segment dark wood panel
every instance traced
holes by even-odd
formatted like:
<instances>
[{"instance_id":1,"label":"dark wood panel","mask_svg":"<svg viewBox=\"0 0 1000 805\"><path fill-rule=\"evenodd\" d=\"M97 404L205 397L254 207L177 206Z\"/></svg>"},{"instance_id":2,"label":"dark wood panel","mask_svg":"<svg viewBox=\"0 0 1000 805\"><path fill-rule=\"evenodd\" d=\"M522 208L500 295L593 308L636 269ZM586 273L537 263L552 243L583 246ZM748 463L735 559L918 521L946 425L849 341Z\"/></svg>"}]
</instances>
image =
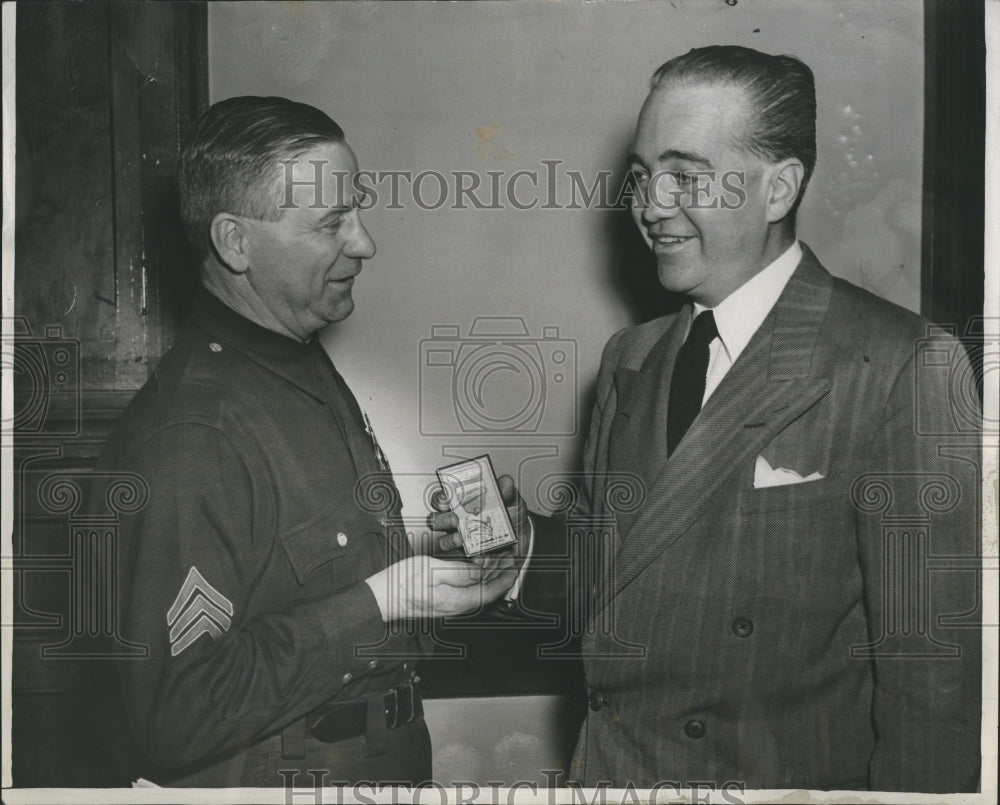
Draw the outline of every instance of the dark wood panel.
<instances>
[{"instance_id":1,"label":"dark wood panel","mask_svg":"<svg viewBox=\"0 0 1000 805\"><path fill-rule=\"evenodd\" d=\"M52 3L19 3L17 19L17 167L15 315L19 316L14 352L14 583L12 769L15 786L127 786L139 773L119 699L117 665L143 653L117 636L117 598L80 597L114 579L113 520L93 528L78 521L84 508L60 507L57 498L42 499L41 486L54 476L79 478L81 491L103 445L128 402L171 343L193 295L193 277L178 219L174 176L180 145L194 116L207 104L206 11L203 3ZM119 660L99 659L98 653L118 654Z\"/></svg>"},{"instance_id":2,"label":"dark wood panel","mask_svg":"<svg viewBox=\"0 0 1000 805\"><path fill-rule=\"evenodd\" d=\"M63 336L96 345L114 340L114 308L97 300L115 297L112 206L113 201L107 7L103 5L50 3L29 3L18 6L16 41L17 46L16 253L15 295L17 315L24 316L36 336L43 336L46 325L61 325Z\"/></svg>"},{"instance_id":3,"label":"dark wood panel","mask_svg":"<svg viewBox=\"0 0 1000 805\"><path fill-rule=\"evenodd\" d=\"M182 136L203 97L192 96L186 75L190 70L192 15L193 5L153 3L145 4L139 14L132 5L113 5L110 11L110 91L114 138L112 152L115 177L115 265L119 288L127 288L131 298L117 300L118 355L115 364L114 388L136 388L142 385L155 361L164 354L186 315L196 282L192 256L186 245L178 213L175 176Z\"/></svg>"},{"instance_id":4,"label":"dark wood panel","mask_svg":"<svg viewBox=\"0 0 1000 805\"><path fill-rule=\"evenodd\" d=\"M37 337L49 326L60 325L62 338L79 343L82 388L137 390L170 344L189 307L196 280L177 212L175 173L180 144L192 120L207 103L205 9L202 3L52 3L23 3L18 12L17 67L18 122L16 240L17 266L15 285L16 310Z\"/></svg>"}]
</instances>

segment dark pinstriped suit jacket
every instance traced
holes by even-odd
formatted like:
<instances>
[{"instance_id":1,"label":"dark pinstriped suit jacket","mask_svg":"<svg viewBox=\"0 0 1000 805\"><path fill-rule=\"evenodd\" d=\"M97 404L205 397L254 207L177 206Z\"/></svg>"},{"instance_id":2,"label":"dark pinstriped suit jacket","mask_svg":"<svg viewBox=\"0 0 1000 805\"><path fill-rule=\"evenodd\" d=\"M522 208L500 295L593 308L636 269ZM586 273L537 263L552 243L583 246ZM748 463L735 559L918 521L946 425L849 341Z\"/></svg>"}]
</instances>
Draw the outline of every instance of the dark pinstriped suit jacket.
<instances>
[{"instance_id":1,"label":"dark pinstriped suit jacket","mask_svg":"<svg viewBox=\"0 0 1000 805\"><path fill-rule=\"evenodd\" d=\"M616 333L604 351L585 459L584 510L592 515L608 514L607 478L616 472L636 473L645 483L645 503L633 513L616 515L619 539L612 577L595 589L606 608L583 640L588 689L599 696L581 731L571 777L591 786L603 781L647 787L666 781L738 781L748 788L861 788L927 791L976 790L979 762L981 668L976 572L971 570L921 574L921 552L967 558L973 567L978 550L979 464L975 438L959 435L976 398L968 386L959 418L949 400L972 376L914 358L925 331L924 320L828 274L808 249L776 305L667 462L666 408L672 363L687 330L691 310ZM759 454L775 467L825 475L821 481L759 489L752 485ZM938 350L952 366L967 367L963 350L954 339L943 339ZM625 643L644 647L642 657L620 657ZM905 580L884 581L906 556Z\"/></svg>"}]
</instances>

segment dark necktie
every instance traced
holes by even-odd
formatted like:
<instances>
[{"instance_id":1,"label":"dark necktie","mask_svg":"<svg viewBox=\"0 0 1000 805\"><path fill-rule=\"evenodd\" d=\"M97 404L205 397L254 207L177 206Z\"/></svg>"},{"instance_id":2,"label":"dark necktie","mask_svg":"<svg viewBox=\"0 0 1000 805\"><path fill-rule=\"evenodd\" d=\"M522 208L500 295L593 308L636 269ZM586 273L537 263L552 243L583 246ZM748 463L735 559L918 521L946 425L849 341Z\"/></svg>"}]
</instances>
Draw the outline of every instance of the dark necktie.
<instances>
[{"instance_id":1,"label":"dark necktie","mask_svg":"<svg viewBox=\"0 0 1000 805\"><path fill-rule=\"evenodd\" d=\"M668 455L672 455L701 409L705 390L711 343L718 335L712 310L707 310L699 314L694 321L687 339L678 352L671 377L667 419L667 435Z\"/></svg>"}]
</instances>

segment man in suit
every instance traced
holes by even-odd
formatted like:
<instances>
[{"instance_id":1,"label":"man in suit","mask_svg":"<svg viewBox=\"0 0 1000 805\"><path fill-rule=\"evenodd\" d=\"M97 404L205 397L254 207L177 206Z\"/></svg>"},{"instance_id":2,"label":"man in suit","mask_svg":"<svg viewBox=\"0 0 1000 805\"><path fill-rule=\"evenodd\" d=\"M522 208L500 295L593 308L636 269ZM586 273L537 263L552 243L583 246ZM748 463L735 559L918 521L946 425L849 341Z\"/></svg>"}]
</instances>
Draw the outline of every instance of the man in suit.
<instances>
[{"instance_id":1,"label":"man in suit","mask_svg":"<svg viewBox=\"0 0 1000 805\"><path fill-rule=\"evenodd\" d=\"M123 663L124 695L135 742L151 764L143 774L158 783L182 786L319 786L354 781L420 782L431 778L430 747L413 666L425 642L408 624L419 618L464 613L506 592L515 579L499 562L486 572L471 564L414 556L403 532L393 528L399 499L366 418L317 338L319 330L352 314L354 280L376 249L360 218L356 158L338 125L320 110L281 98L239 97L216 103L196 121L180 160L181 213L199 257L202 287L177 342L127 409L102 455L98 469L142 479L135 513L122 518L123 633L148 648L148 658Z\"/></svg>"},{"instance_id":2,"label":"man in suit","mask_svg":"<svg viewBox=\"0 0 1000 805\"><path fill-rule=\"evenodd\" d=\"M581 640L590 704L570 776L588 785L653 787L703 781L757 788L865 789L946 792L977 790L980 736L980 631L976 629L979 479L974 389L964 351L953 338L934 339L937 368L920 359L927 321L830 275L796 235L795 215L817 160L813 74L799 59L722 46L696 49L660 67L638 120L631 165L638 190L632 216L653 252L662 287L688 298L680 312L614 334L602 357L574 527L597 532L611 519L609 572L577 591L593 595L593 613ZM558 573L528 572L521 596L527 609L545 610ZM630 477L641 491L643 505L615 511L614 481ZM547 551L544 526L537 520L539 568ZM927 572L927 557L935 557L941 572Z\"/></svg>"}]
</instances>

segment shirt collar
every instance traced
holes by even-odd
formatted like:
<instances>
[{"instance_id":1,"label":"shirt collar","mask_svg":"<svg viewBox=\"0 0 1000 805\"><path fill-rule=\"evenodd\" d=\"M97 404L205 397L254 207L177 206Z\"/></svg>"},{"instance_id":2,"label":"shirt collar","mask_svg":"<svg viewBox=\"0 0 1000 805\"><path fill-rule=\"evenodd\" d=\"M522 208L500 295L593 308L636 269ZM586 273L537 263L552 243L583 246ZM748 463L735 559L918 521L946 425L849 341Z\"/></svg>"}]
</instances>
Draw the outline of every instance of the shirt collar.
<instances>
[{"instance_id":1,"label":"shirt collar","mask_svg":"<svg viewBox=\"0 0 1000 805\"><path fill-rule=\"evenodd\" d=\"M191 317L192 324L204 332L211 341L236 350L264 368L284 378L299 388L320 400L325 399L316 370L316 350L323 350L316 335L302 342L263 327L248 319L225 304L205 288L201 286L194 300Z\"/></svg>"},{"instance_id":2,"label":"shirt collar","mask_svg":"<svg viewBox=\"0 0 1000 805\"><path fill-rule=\"evenodd\" d=\"M712 309L720 340L731 362L735 362L774 306L804 254L797 239L785 252ZM707 308L695 302L694 309L695 317Z\"/></svg>"}]
</instances>

